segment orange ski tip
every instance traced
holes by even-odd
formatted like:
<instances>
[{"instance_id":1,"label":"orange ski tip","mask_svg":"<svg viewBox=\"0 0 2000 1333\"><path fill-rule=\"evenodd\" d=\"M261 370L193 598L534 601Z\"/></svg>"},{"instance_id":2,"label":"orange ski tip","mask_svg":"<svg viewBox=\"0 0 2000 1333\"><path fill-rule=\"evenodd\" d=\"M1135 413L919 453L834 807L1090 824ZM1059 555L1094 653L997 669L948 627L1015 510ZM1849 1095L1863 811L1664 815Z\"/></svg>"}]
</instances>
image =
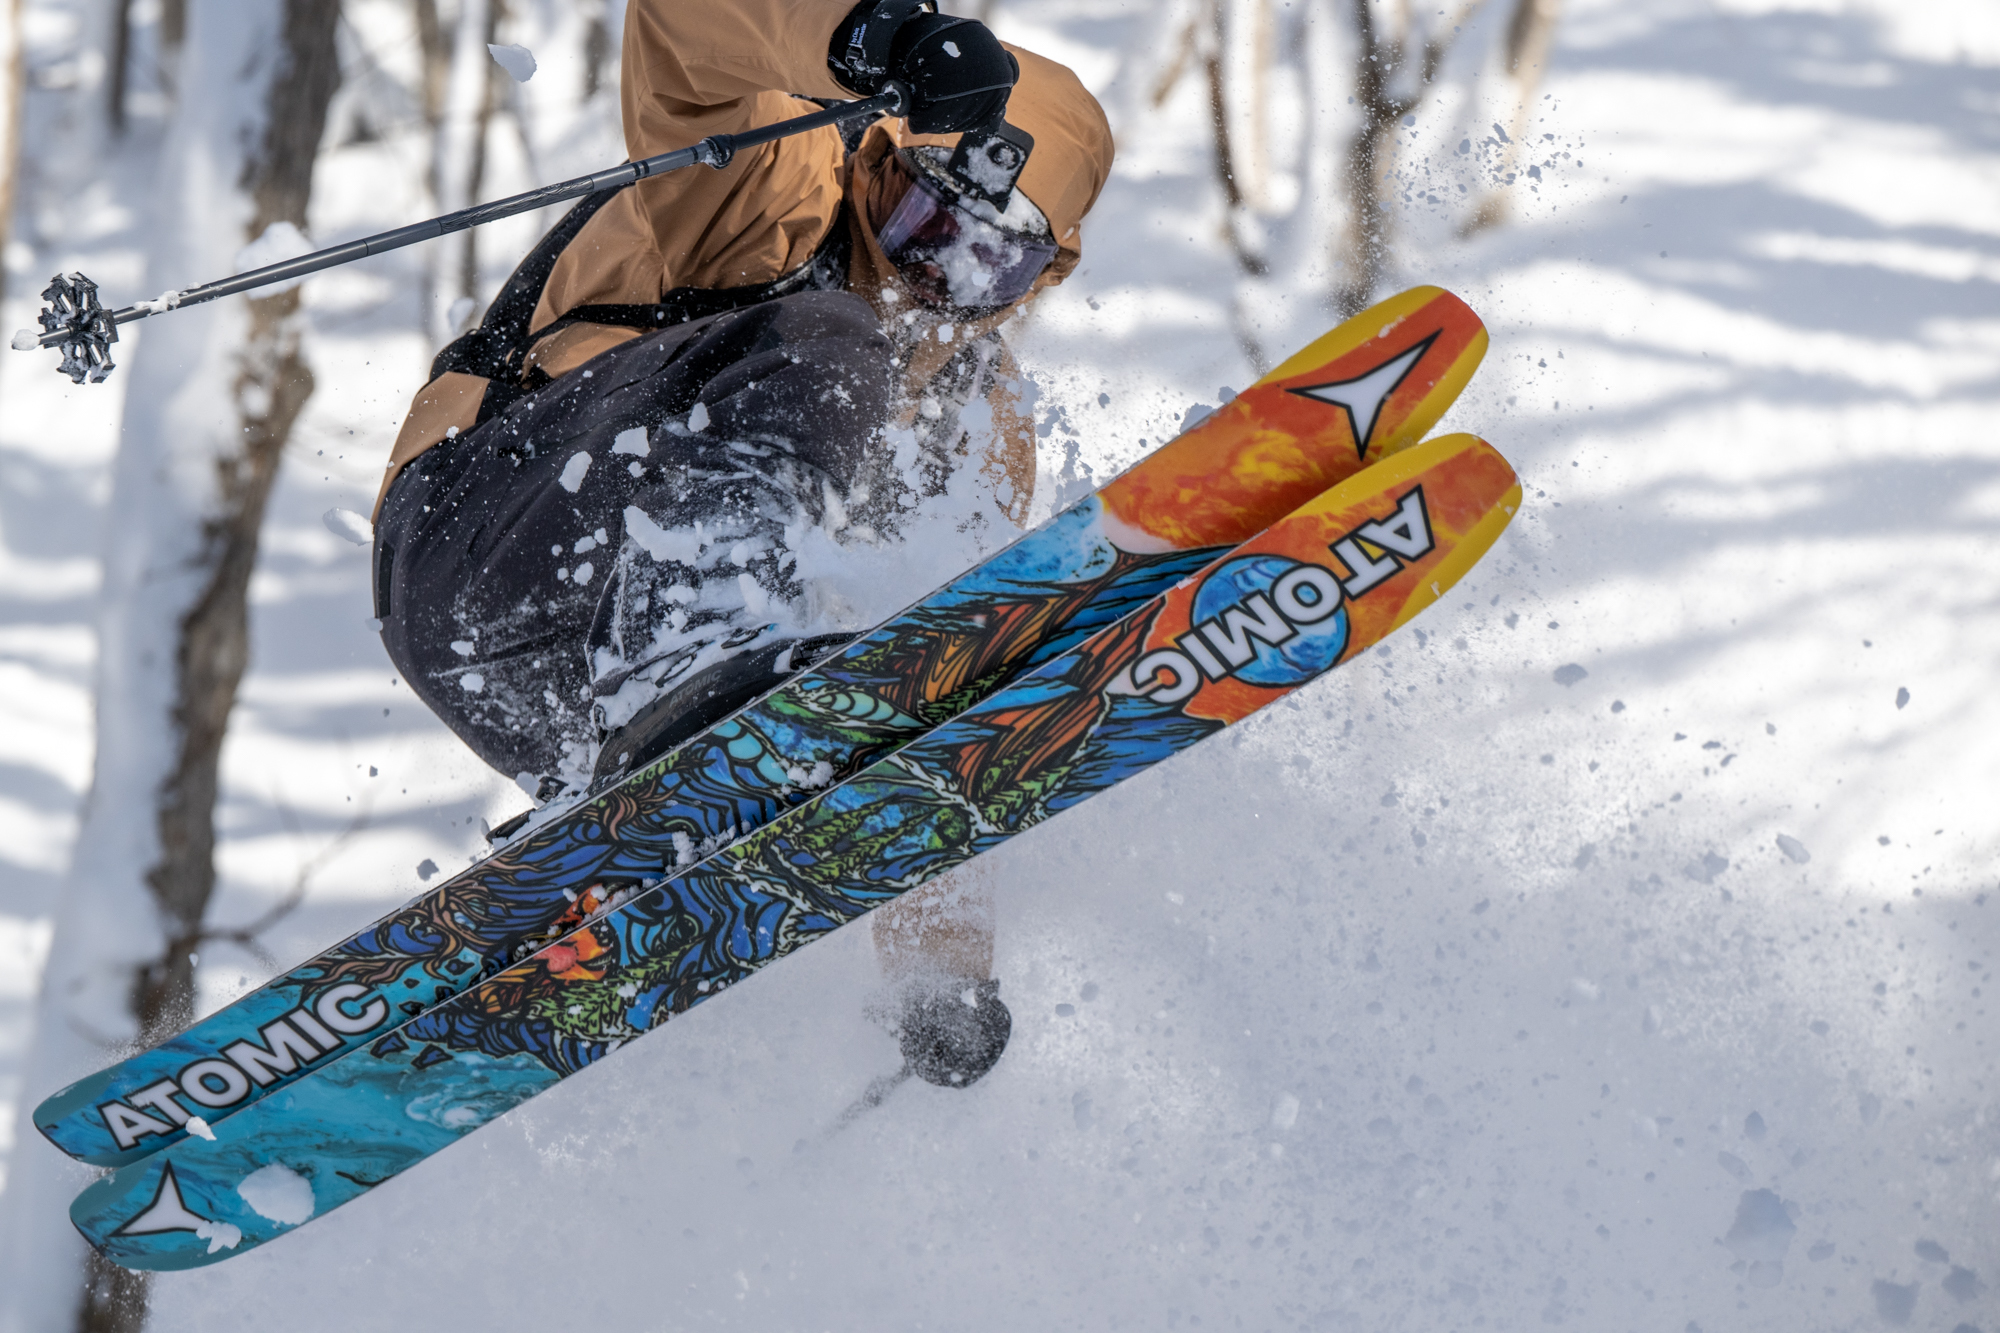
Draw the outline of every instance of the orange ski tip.
<instances>
[{"instance_id":1,"label":"orange ski tip","mask_svg":"<svg viewBox=\"0 0 2000 1333\"><path fill-rule=\"evenodd\" d=\"M1178 703L1186 715L1229 723L1247 716L1279 694L1376 645L1423 609L1442 599L1503 532L1519 503L1520 484L1510 465L1490 444L1470 434L1453 434L1423 442L1325 491L1255 538L1178 584L1147 627L1123 691Z\"/></svg>"},{"instance_id":2,"label":"orange ski tip","mask_svg":"<svg viewBox=\"0 0 2000 1333\"><path fill-rule=\"evenodd\" d=\"M1519 506L1522 490L1517 480L1497 504L1492 505L1480 519L1458 535L1450 550L1429 572L1422 588L1407 601L1383 634L1392 632L1415 617L1420 611L1442 599L1497 541L1510 523ZM1487 446L1494 459L1504 460Z\"/></svg>"},{"instance_id":3,"label":"orange ski tip","mask_svg":"<svg viewBox=\"0 0 2000 1333\"><path fill-rule=\"evenodd\" d=\"M1240 542L1340 480L1420 439L1445 412L1477 368L1488 342L1480 319L1460 299L1437 287L1418 287L1377 304L1329 332L1099 493L1102 507L1138 551L1147 540L1183 549Z\"/></svg>"},{"instance_id":4,"label":"orange ski tip","mask_svg":"<svg viewBox=\"0 0 2000 1333\"><path fill-rule=\"evenodd\" d=\"M1390 337L1405 321L1422 312L1440 322L1478 329L1483 354L1484 328L1477 315L1456 295L1437 286L1422 285L1407 290L1364 309L1291 356L1258 381L1259 385L1271 384L1315 372L1331 361L1373 341Z\"/></svg>"}]
</instances>

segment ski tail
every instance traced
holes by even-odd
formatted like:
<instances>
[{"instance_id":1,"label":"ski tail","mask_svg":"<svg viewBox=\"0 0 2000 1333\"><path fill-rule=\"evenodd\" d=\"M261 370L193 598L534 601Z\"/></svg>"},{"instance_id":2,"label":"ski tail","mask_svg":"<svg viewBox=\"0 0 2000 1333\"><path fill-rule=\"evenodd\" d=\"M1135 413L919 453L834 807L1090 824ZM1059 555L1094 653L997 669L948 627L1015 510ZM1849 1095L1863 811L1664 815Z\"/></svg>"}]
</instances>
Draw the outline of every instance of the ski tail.
<instances>
[{"instance_id":1,"label":"ski tail","mask_svg":"<svg viewBox=\"0 0 2000 1333\"><path fill-rule=\"evenodd\" d=\"M691 870L651 889L527 959L230 1117L207 1139L188 1138L106 1177L78 1196L70 1215L87 1240L120 1266L154 1271L200 1267L263 1244L365 1193L549 1087L835 928L1250 715L1363 653L1448 592L1498 538L1520 504L1521 489L1508 463L1482 440L1460 434L1418 444L1328 491L1083 644Z\"/></svg>"},{"instance_id":2,"label":"ski tail","mask_svg":"<svg viewBox=\"0 0 2000 1333\"><path fill-rule=\"evenodd\" d=\"M95 1165L122 1166L182 1140L194 1115L214 1125L491 975L524 948L566 931L593 904L687 864L680 848L717 849L809 796L788 777L824 761L837 778L885 755L1020 674L1062 654L1327 488L1413 443L1437 421L1477 367L1488 341L1478 317L1455 295L1421 286L1380 303L1322 336L1204 420L985 563L652 765L159 1045L57 1091L34 1110L34 1125L60 1150Z\"/></svg>"}]
</instances>

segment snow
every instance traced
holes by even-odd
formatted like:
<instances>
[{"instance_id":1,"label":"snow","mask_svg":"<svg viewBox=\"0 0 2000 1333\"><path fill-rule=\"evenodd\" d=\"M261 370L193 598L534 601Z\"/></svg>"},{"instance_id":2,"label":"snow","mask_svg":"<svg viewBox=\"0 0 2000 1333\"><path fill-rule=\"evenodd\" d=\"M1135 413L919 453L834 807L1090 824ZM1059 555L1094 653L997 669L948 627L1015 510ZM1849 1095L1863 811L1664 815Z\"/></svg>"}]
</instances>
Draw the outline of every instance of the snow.
<instances>
[{"instance_id":1,"label":"snow","mask_svg":"<svg viewBox=\"0 0 2000 1333\"><path fill-rule=\"evenodd\" d=\"M1481 432L1520 466L1530 505L1462 591L1336 678L989 857L1013 1044L992 1076L964 1093L909 1083L835 1133L842 1112L897 1061L866 929L841 932L272 1248L154 1284L156 1331L280 1321L302 1333L380 1322L575 1323L578 1287L549 1281L550 1237L589 1237L593 1323L685 1327L1806 1328L2000 1328L2000 1150L1994 1135L1995 831L2000 489L2000 320L2000 25L1988 5L1579 0L1567 8L1538 123L1561 147L1508 227L1460 241L1456 144L1505 116L1454 67L1404 136L1413 203L1399 201L1394 283L1435 280L1467 297L1494 330L1487 364L1442 428ZM371 630L367 552L327 534L328 506L367 513L396 422L435 350L399 287L319 287L302 289L316 389L274 496L246 690L226 743L217 924L253 921L308 875L306 903L251 952L217 939L201 949L204 1009L369 920L483 848L479 830L529 803L445 736L392 673ZM1132 2L995 8L1000 34L1079 68L1113 114L1121 161L1086 229L1084 265L1010 333L1038 390L1044 477L1108 477L1251 375L1233 320L1276 355L1323 329L1325 224L1272 212L1273 276L1239 281L1219 234L1199 78L1150 109L1174 14ZM108 384L76 389L33 354L0 370L0 1101L22 1107L26 1036L90 769L99 544L123 383L190 310L128 330ZM865 625L999 540L965 492L933 506L921 548L840 553L806 533L794 545L823 615ZM345 237L423 216L422 154L410 140L339 147L321 160L312 233ZM82 266L113 291L141 290L132 199L78 195L79 240L27 231L6 314L30 324L44 274ZM1305 130L1328 112L1283 64L1274 81L1271 199L1317 197ZM15 1128L0 1207L31 1172L50 1227L86 1178ZM489 292L531 239L527 223L481 251ZM415 282L417 251L356 268ZM548 159L547 179L616 155L613 148ZM361 5L349 21L386 35L390 7ZM515 155L488 193L533 184ZM552 76L513 92L574 97Z\"/></svg>"},{"instance_id":2,"label":"snow","mask_svg":"<svg viewBox=\"0 0 2000 1333\"><path fill-rule=\"evenodd\" d=\"M538 69L535 57L526 47L515 44L488 44L488 50L496 62L518 83L527 83Z\"/></svg>"},{"instance_id":3,"label":"snow","mask_svg":"<svg viewBox=\"0 0 2000 1333\"><path fill-rule=\"evenodd\" d=\"M310 1219L315 1211L315 1200L310 1182L302 1175L279 1163L273 1163L250 1173L237 1184L237 1192L258 1214L270 1220L290 1225L299 1225Z\"/></svg>"},{"instance_id":4,"label":"snow","mask_svg":"<svg viewBox=\"0 0 2000 1333\"><path fill-rule=\"evenodd\" d=\"M135 302L135 308L155 315L175 310L180 307L184 293L178 290L168 290L153 299ZM286 287L277 287L272 290L284 290Z\"/></svg>"},{"instance_id":5,"label":"snow","mask_svg":"<svg viewBox=\"0 0 2000 1333\"><path fill-rule=\"evenodd\" d=\"M239 274L281 263L312 253L316 247L296 225L288 221L278 221L271 224L255 239L238 252L235 258L234 271ZM295 288L304 279L296 279L287 283L281 283L258 289L261 295L271 295Z\"/></svg>"},{"instance_id":6,"label":"snow","mask_svg":"<svg viewBox=\"0 0 2000 1333\"><path fill-rule=\"evenodd\" d=\"M368 519L355 511L335 506L327 510L322 517L325 527L335 535L357 546L371 546L373 541L373 527Z\"/></svg>"},{"instance_id":7,"label":"snow","mask_svg":"<svg viewBox=\"0 0 2000 1333\"><path fill-rule=\"evenodd\" d=\"M568 460L558 478L559 484L567 491L573 494L579 491L585 476L592 462L591 455L585 452L577 452Z\"/></svg>"},{"instance_id":8,"label":"snow","mask_svg":"<svg viewBox=\"0 0 2000 1333\"><path fill-rule=\"evenodd\" d=\"M700 555L702 544L698 536L685 530L667 530L636 506L627 506L623 512L625 535L655 560L663 562L672 560L692 564Z\"/></svg>"},{"instance_id":9,"label":"snow","mask_svg":"<svg viewBox=\"0 0 2000 1333\"><path fill-rule=\"evenodd\" d=\"M241 1241L241 1230L232 1223L204 1220L193 1228L198 1239L207 1240L209 1244L208 1253L213 1254L219 1251L234 1249Z\"/></svg>"}]
</instances>

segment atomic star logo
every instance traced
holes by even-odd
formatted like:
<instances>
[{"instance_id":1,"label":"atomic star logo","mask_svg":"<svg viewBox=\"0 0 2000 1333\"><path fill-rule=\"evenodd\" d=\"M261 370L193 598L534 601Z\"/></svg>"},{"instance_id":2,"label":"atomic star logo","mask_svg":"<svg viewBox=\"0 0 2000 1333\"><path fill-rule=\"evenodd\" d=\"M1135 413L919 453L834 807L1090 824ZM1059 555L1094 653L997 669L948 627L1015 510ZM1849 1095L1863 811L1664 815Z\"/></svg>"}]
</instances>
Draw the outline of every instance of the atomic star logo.
<instances>
[{"instance_id":1,"label":"atomic star logo","mask_svg":"<svg viewBox=\"0 0 2000 1333\"><path fill-rule=\"evenodd\" d=\"M241 1241L241 1230L232 1224L203 1217L188 1207L184 1200L172 1164L164 1165L160 1184L150 1205L113 1232L113 1236L148 1235L180 1231L192 1232L197 1238L209 1241L209 1253L220 1249L232 1249Z\"/></svg>"},{"instance_id":2,"label":"atomic star logo","mask_svg":"<svg viewBox=\"0 0 2000 1333\"><path fill-rule=\"evenodd\" d=\"M1344 380L1291 388L1288 392L1336 406L1346 411L1359 456L1365 456L1384 404L1440 335L1435 331L1423 341L1359 376Z\"/></svg>"}]
</instances>

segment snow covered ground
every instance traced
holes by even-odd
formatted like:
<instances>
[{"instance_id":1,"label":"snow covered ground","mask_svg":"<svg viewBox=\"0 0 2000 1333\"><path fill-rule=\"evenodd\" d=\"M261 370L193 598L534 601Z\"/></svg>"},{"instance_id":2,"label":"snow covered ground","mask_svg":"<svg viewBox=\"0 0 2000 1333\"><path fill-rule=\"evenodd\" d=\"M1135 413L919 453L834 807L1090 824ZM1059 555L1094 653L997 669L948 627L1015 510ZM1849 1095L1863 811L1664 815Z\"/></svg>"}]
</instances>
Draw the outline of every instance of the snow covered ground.
<instances>
[{"instance_id":1,"label":"snow covered ground","mask_svg":"<svg viewBox=\"0 0 2000 1333\"><path fill-rule=\"evenodd\" d=\"M868 1014L878 983L864 930L841 933L289 1240L155 1287L155 1328L385 1326L792 1328L1867 1329L2000 1330L2000 976L2000 704L1986 683L2000 638L2000 20L1988 4L1586 0L1567 12L1533 141L1548 165L1512 225L1464 243L1453 232L1493 107L1447 88L1412 129L1397 279L1449 285L1489 321L1489 362L1445 425L1487 435L1517 463L1531 504L1464 588L1374 655L1268 714L995 853L1002 981L1016 1036L997 1072L968 1093L911 1084L837 1134L839 1114L897 1057ZM229 742L219 922L249 921L308 876L306 901L252 952L221 945L201 963L205 1002L223 1000L415 890L421 862L455 869L521 800L413 705L366 627L365 556L320 523L333 504L366 511L394 423L429 353L385 268L308 286L318 389L279 488L256 588L255 665ZM1021 353L1043 389L1051 464L1073 439L1101 477L1251 370L1236 350L1197 86L1147 108L1169 20L1136 0L1000 0L1001 33L1073 64L1113 111L1121 165L1089 229L1085 268L1036 313ZM117 416L116 388L74 390L33 358L3 357L0 382L0 1126L14 1098L33 985L88 768L94 524ZM1325 326L1312 250L1294 243L1272 279L1240 290L1262 344L1288 350ZM363 145L328 157L319 235L407 220ZM10 255L9 329L27 322L39 275L82 261L111 286L143 220L109 215L76 253ZM1309 189L1313 163L1289 161L1272 193Z\"/></svg>"}]
</instances>

